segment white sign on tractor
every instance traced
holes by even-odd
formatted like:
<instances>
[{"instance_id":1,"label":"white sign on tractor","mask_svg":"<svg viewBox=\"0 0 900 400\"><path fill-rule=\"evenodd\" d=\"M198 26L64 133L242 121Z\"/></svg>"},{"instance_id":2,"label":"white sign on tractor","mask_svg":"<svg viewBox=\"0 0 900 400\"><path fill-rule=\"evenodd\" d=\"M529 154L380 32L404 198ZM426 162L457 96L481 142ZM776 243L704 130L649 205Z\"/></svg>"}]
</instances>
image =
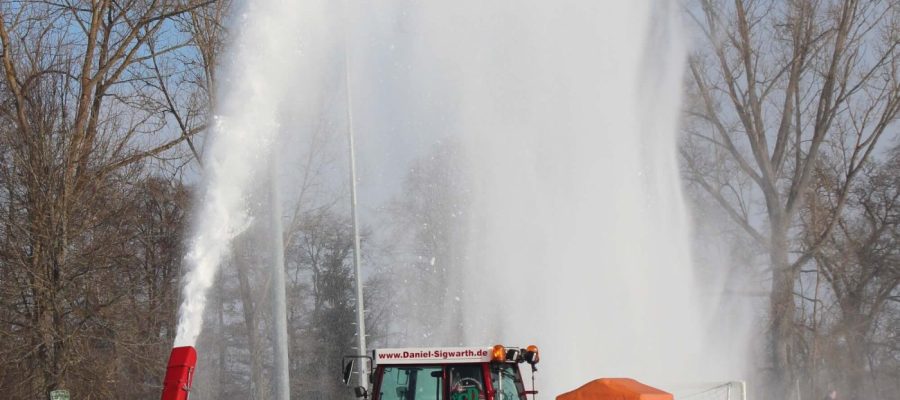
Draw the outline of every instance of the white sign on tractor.
<instances>
[{"instance_id":1,"label":"white sign on tractor","mask_svg":"<svg viewBox=\"0 0 900 400\"><path fill-rule=\"evenodd\" d=\"M414 364L441 363L478 363L491 361L491 347L448 347L446 348L398 348L376 349L374 352L375 364Z\"/></svg>"}]
</instances>

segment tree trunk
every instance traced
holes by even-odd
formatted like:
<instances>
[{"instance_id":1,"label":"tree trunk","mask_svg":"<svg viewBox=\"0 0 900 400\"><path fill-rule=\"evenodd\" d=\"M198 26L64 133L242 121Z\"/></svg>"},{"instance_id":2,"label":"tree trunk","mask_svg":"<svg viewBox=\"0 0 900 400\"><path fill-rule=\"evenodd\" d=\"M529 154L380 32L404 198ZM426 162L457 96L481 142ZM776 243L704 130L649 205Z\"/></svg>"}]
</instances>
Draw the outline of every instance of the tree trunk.
<instances>
[{"instance_id":1,"label":"tree trunk","mask_svg":"<svg viewBox=\"0 0 900 400\"><path fill-rule=\"evenodd\" d=\"M257 333L258 327L258 321L252 288L249 279L249 272L245 261L239 257L235 257L235 262L237 267L245 326L247 330L248 340L248 348L250 359L252 398L259 400L266 400L266 385L264 381L262 371L263 367L261 350L259 341L260 339ZM237 249L236 253L242 250Z\"/></svg>"},{"instance_id":2,"label":"tree trunk","mask_svg":"<svg viewBox=\"0 0 900 400\"><path fill-rule=\"evenodd\" d=\"M796 279L796 273L793 269L788 259L787 224L779 221L773 223L771 234L771 244L770 261L772 268L772 287L770 297L770 316L771 320L770 339L770 358L772 379L771 400L779 399L790 400L795 398L794 388L795 370L792 359L793 327L795 315L794 296L794 283Z\"/></svg>"},{"instance_id":3,"label":"tree trunk","mask_svg":"<svg viewBox=\"0 0 900 400\"><path fill-rule=\"evenodd\" d=\"M223 279L220 273L216 280L216 287L215 296L217 315L216 338L216 344L218 351L217 370L215 375L216 379L216 398L223 399L228 397L224 389L226 380L226 370L227 366L226 361L227 353L227 349L225 337L224 296Z\"/></svg>"},{"instance_id":4,"label":"tree trunk","mask_svg":"<svg viewBox=\"0 0 900 400\"><path fill-rule=\"evenodd\" d=\"M868 336L868 327L860 307L859 301L855 299L851 299L842 309L844 330L844 337L846 341L847 350L846 379L846 388L847 392L842 394L844 398L851 400L857 400L862 398L866 368L866 339Z\"/></svg>"}]
</instances>

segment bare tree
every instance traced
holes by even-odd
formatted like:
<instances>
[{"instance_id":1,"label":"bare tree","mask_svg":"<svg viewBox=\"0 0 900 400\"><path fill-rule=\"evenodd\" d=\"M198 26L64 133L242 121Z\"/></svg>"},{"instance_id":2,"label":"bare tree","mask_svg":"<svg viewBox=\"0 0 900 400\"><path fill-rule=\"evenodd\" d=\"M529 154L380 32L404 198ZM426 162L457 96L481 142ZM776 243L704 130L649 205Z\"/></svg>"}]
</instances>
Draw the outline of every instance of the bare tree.
<instances>
[{"instance_id":1,"label":"bare tree","mask_svg":"<svg viewBox=\"0 0 900 400\"><path fill-rule=\"evenodd\" d=\"M228 33L223 23L232 5L231 0L217 0L205 6L191 8L173 19L179 31L185 33L190 44L188 51L176 52L170 55L159 53L158 47L173 48L166 41L171 40L169 35L148 40L147 48L151 57L144 65L151 71L156 81L152 84L158 89L156 98L150 100L159 102L158 107L166 111L174 122L193 156L189 160L202 163L201 147L193 141L193 136L205 129L210 114L215 108L215 89L219 55L224 52Z\"/></svg>"},{"instance_id":2,"label":"bare tree","mask_svg":"<svg viewBox=\"0 0 900 400\"><path fill-rule=\"evenodd\" d=\"M402 342L423 345L441 345L453 340L462 330L459 298L466 294L449 292L453 290L465 290L451 285L451 279L458 278L464 265L465 230L468 225L468 189L463 172L459 169L462 164L462 149L459 143L449 139L435 144L430 152L412 163L406 176L401 193L386 207L390 221L384 222L388 227L388 270L383 272L395 277L394 299L397 305L393 310L396 327L401 328L398 333Z\"/></svg>"},{"instance_id":3,"label":"bare tree","mask_svg":"<svg viewBox=\"0 0 900 400\"><path fill-rule=\"evenodd\" d=\"M293 240L286 244L289 281L289 293L301 293L306 296L291 296L289 308L293 310L304 309L305 313L293 313L289 321L294 373L292 386L303 398L339 398L348 395L348 389L341 386L337 377L341 368L341 356L352 353L355 333L355 296L352 263L353 239L348 218L339 216L327 209L303 218L304 222L292 236Z\"/></svg>"},{"instance_id":4,"label":"bare tree","mask_svg":"<svg viewBox=\"0 0 900 400\"><path fill-rule=\"evenodd\" d=\"M816 276L828 286L814 296L825 304L834 303L833 316L826 315L829 310L820 307L822 316L813 315L813 321L831 321L826 332L828 347L814 342L814 348L809 360L810 365L823 364L829 371L821 371L850 398L877 397L877 389L866 383L867 369L872 375L883 366L869 362L877 327L891 301L900 286L900 187L900 155L895 151L884 163L872 164L863 170L851 189L842 213L838 214L832 234L823 244L817 246L813 256ZM834 192L841 187L834 173L837 169L824 157L817 172L815 197L811 195L802 213L804 246L814 247L817 241L813 234L822 230L820 215L832 216L841 194ZM812 333L819 334L820 326L812 325ZM815 393L815 384L810 391Z\"/></svg>"},{"instance_id":5,"label":"bare tree","mask_svg":"<svg viewBox=\"0 0 900 400\"><path fill-rule=\"evenodd\" d=\"M683 154L688 179L718 203L736 223L766 251L771 272L771 292L769 300L769 369L773 390L770 398L789 398L797 376L795 291L799 271L831 236L854 182L886 133L893 129L900 103L900 86L898 82L898 3L849 0L738 0L732 1L698 0L689 10L704 44L690 57L689 92L693 100L688 109L687 136ZM832 151L843 159L837 181L837 197L831 215L823 216L807 247L795 238L799 213L809 194L821 156Z\"/></svg>"},{"instance_id":6,"label":"bare tree","mask_svg":"<svg viewBox=\"0 0 900 400\"><path fill-rule=\"evenodd\" d=\"M45 398L50 390L66 387L82 398L116 398L120 392L108 392L110 385L93 385L89 382L118 382L109 368L96 369L102 354L117 357L104 362L111 366L134 355L113 350L132 349L119 334L121 319L111 314L129 295L142 302L160 293L118 291L122 272L131 272L134 248L126 216L132 207L129 186L145 177L149 159L164 159L203 129L200 121L177 134L167 128L167 110L158 106L167 93L154 83L151 63L158 65L189 54L194 46L191 35L173 28L179 19L212 3L208 0L166 0L90 1L77 0L57 2L0 2L0 69L0 123L3 127L0 137L3 229L2 276L14 277L3 281L4 318L1 335L17 337L13 342L3 341L3 370L19 364L29 373L20 373L7 394L21 398ZM145 327L164 337L170 332L158 325ZM173 309L153 310L172 315ZM172 270L167 277L179 275Z\"/></svg>"}]
</instances>

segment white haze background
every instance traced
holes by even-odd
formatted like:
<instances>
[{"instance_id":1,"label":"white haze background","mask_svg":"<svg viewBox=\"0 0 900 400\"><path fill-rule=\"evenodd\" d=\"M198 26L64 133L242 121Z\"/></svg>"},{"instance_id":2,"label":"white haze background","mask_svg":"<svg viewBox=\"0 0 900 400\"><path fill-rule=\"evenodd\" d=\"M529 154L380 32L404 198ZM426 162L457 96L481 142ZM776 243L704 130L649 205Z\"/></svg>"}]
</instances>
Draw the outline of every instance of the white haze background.
<instances>
[{"instance_id":1,"label":"white haze background","mask_svg":"<svg viewBox=\"0 0 900 400\"><path fill-rule=\"evenodd\" d=\"M463 1L445 2L387 1L249 0L233 22L240 28L219 88L218 116L206 157L205 187L190 253L177 345L192 344L199 333L205 297L232 237L249 223L243 200L256 175L264 171L273 148L280 152L283 191L289 199L301 174L299 158L321 115L339 119L343 113L343 37L348 37L360 171L360 195L363 225L378 221L378 206L396 195L411 160L421 157L436 142L449 137L462 142L467 179L471 184L466 268L451 272L449 290L461 299L444 311L462 307L463 333L447 329L446 345L538 344L543 352L537 386L545 396L554 396L600 376L629 376L660 386L739 379L744 375L746 318L725 312L716 278L697 285L691 253L691 230L682 192L676 153L682 75L687 48L676 1L644 0L621 2L573 1ZM345 171L331 171L327 186L338 192L345 183ZM343 158L340 136L328 150ZM712 251L702 259L719 261ZM389 343L398 346L415 346L421 343Z\"/></svg>"}]
</instances>

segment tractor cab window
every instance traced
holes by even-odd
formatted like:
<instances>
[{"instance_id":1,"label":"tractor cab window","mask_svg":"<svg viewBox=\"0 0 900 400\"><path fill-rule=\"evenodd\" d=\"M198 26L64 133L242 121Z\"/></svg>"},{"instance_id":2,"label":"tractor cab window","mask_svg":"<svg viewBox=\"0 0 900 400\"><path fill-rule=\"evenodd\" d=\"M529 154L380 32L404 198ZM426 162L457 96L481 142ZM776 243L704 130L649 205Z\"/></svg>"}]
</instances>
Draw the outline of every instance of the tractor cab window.
<instances>
[{"instance_id":1,"label":"tractor cab window","mask_svg":"<svg viewBox=\"0 0 900 400\"><path fill-rule=\"evenodd\" d=\"M486 398L485 393L486 393L483 379L482 366L477 364L468 365L464 364L456 364L447 367L448 373L450 400L482 400Z\"/></svg>"},{"instance_id":2,"label":"tractor cab window","mask_svg":"<svg viewBox=\"0 0 900 400\"><path fill-rule=\"evenodd\" d=\"M507 364L491 364L491 384L496 393L495 400L526 400L525 391L523 382L516 366L512 364Z\"/></svg>"},{"instance_id":3,"label":"tractor cab window","mask_svg":"<svg viewBox=\"0 0 900 400\"><path fill-rule=\"evenodd\" d=\"M407 367L385 367L380 388L379 399L384 400L443 400L443 371L441 367L430 367L411 366Z\"/></svg>"}]
</instances>

